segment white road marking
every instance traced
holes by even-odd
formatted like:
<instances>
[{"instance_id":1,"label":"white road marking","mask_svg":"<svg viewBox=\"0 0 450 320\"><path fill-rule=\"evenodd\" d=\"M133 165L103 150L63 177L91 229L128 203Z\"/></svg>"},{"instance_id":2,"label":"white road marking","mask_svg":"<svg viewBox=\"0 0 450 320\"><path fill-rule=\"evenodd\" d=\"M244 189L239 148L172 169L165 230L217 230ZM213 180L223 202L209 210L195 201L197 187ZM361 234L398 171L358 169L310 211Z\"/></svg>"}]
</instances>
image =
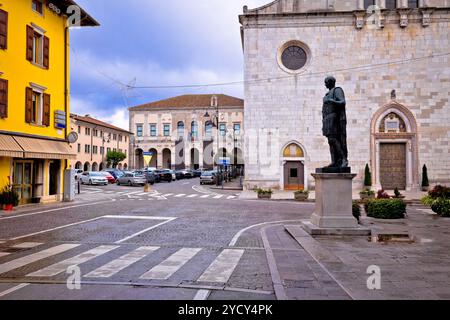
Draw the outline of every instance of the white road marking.
<instances>
[{"instance_id":1,"label":"white road marking","mask_svg":"<svg viewBox=\"0 0 450 320\"><path fill-rule=\"evenodd\" d=\"M16 259L0 265L0 274L2 274L10 271L24 266L55 255L65 252L77 247L81 244L64 244L58 246L47 249L21 258Z\"/></svg>"},{"instance_id":2,"label":"white road marking","mask_svg":"<svg viewBox=\"0 0 450 320\"><path fill-rule=\"evenodd\" d=\"M215 199L220 199L225 195L218 195L213 198Z\"/></svg>"},{"instance_id":3,"label":"white road marking","mask_svg":"<svg viewBox=\"0 0 450 320\"><path fill-rule=\"evenodd\" d=\"M180 198L186 196L186 194L179 194L174 197L176 198Z\"/></svg>"},{"instance_id":4,"label":"white road marking","mask_svg":"<svg viewBox=\"0 0 450 320\"><path fill-rule=\"evenodd\" d=\"M163 197L169 197L175 195L172 193L168 193L170 194L164 194Z\"/></svg>"},{"instance_id":5,"label":"white road marking","mask_svg":"<svg viewBox=\"0 0 450 320\"><path fill-rule=\"evenodd\" d=\"M6 217L0 218L0 221L3 220L13 219L18 218L22 218L39 214L52 212L59 211L76 208L101 204L109 203L112 201L110 200L106 201L104 201L98 202L88 203L77 205L64 207L37 212L25 214L18 215L16 216Z\"/></svg>"},{"instance_id":6,"label":"white road marking","mask_svg":"<svg viewBox=\"0 0 450 320\"><path fill-rule=\"evenodd\" d=\"M117 259L110 262L87 274L85 277L90 278L107 278L111 277L126 268L137 262L145 257L149 254L159 249L161 247L147 247L143 246Z\"/></svg>"},{"instance_id":7,"label":"white road marking","mask_svg":"<svg viewBox=\"0 0 450 320\"><path fill-rule=\"evenodd\" d=\"M178 251L161 263L153 268L139 278L143 279L147 279L166 280L169 278L182 267L197 254L203 249L197 248L183 248Z\"/></svg>"},{"instance_id":8,"label":"white road marking","mask_svg":"<svg viewBox=\"0 0 450 320\"><path fill-rule=\"evenodd\" d=\"M228 196L227 199L228 200L236 198L236 196Z\"/></svg>"},{"instance_id":9,"label":"white road marking","mask_svg":"<svg viewBox=\"0 0 450 320\"><path fill-rule=\"evenodd\" d=\"M194 198L198 196L199 195L194 194L192 195L190 195L185 198Z\"/></svg>"},{"instance_id":10,"label":"white road marking","mask_svg":"<svg viewBox=\"0 0 450 320\"><path fill-rule=\"evenodd\" d=\"M165 224L172 221L176 219L177 218L160 218L162 221L162 219L167 220L160 223L148 228L134 234L130 236L116 242L114 243L119 244L120 244L127 241L131 239L147 232ZM149 216L148 218L150 218Z\"/></svg>"},{"instance_id":11,"label":"white road marking","mask_svg":"<svg viewBox=\"0 0 450 320\"><path fill-rule=\"evenodd\" d=\"M227 283L229 279L237 266L244 253L244 250L229 249L225 249L213 262L201 276L197 281L202 282Z\"/></svg>"},{"instance_id":12,"label":"white road marking","mask_svg":"<svg viewBox=\"0 0 450 320\"><path fill-rule=\"evenodd\" d=\"M31 277L51 277L66 271L68 267L73 266L77 266L98 257L119 247L120 246L100 246L95 248L55 264L35 272L31 273L26 276Z\"/></svg>"},{"instance_id":13,"label":"white road marking","mask_svg":"<svg viewBox=\"0 0 450 320\"><path fill-rule=\"evenodd\" d=\"M205 198L209 198L211 196L209 195L202 195L204 196L200 196L200 198L205 199Z\"/></svg>"},{"instance_id":14,"label":"white road marking","mask_svg":"<svg viewBox=\"0 0 450 320\"><path fill-rule=\"evenodd\" d=\"M211 292L210 290L199 290L196 294L193 299L195 301L202 301L207 300Z\"/></svg>"},{"instance_id":15,"label":"white road marking","mask_svg":"<svg viewBox=\"0 0 450 320\"><path fill-rule=\"evenodd\" d=\"M0 253L0 257L3 257L8 255L11 253L1 252Z\"/></svg>"},{"instance_id":16,"label":"white road marking","mask_svg":"<svg viewBox=\"0 0 450 320\"><path fill-rule=\"evenodd\" d=\"M12 248L23 249L28 249L36 247L43 244L44 243L30 242L26 242L22 243L12 246Z\"/></svg>"},{"instance_id":17,"label":"white road marking","mask_svg":"<svg viewBox=\"0 0 450 320\"><path fill-rule=\"evenodd\" d=\"M0 298L4 297L5 296L21 289L31 284L27 283L23 283L16 286L2 292L0 292Z\"/></svg>"}]
</instances>

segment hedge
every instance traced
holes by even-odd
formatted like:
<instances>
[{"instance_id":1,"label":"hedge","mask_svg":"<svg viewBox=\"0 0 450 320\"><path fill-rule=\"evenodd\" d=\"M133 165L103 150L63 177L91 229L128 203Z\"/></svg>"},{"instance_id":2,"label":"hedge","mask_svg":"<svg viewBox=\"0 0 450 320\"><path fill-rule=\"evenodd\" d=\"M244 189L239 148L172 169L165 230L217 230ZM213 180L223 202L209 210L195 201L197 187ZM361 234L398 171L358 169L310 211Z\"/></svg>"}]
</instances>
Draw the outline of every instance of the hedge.
<instances>
[{"instance_id":1,"label":"hedge","mask_svg":"<svg viewBox=\"0 0 450 320\"><path fill-rule=\"evenodd\" d=\"M406 204L403 200L399 199L373 199L375 200L370 200L366 203L365 208L366 208L367 216L374 218L381 219L401 219L405 218L406 210Z\"/></svg>"}]
</instances>

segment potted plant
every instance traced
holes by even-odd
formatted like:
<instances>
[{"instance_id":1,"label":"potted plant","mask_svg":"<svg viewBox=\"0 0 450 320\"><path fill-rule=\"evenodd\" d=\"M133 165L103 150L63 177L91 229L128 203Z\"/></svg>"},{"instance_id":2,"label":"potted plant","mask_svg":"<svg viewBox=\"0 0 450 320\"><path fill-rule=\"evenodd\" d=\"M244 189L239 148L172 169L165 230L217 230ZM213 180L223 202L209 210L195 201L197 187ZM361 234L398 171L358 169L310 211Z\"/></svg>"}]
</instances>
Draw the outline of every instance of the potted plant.
<instances>
[{"instance_id":1,"label":"potted plant","mask_svg":"<svg viewBox=\"0 0 450 320\"><path fill-rule=\"evenodd\" d=\"M429 189L429 182L427 170L427 166L425 165L423 166L422 175L422 191L423 191L427 192Z\"/></svg>"},{"instance_id":2,"label":"potted plant","mask_svg":"<svg viewBox=\"0 0 450 320\"><path fill-rule=\"evenodd\" d=\"M397 199L404 199L405 197L405 196L401 194L398 188L396 187L394 191L394 195L395 193L394 198Z\"/></svg>"},{"instance_id":3,"label":"potted plant","mask_svg":"<svg viewBox=\"0 0 450 320\"><path fill-rule=\"evenodd\" d=\"M0 202L3 206L3 210L8 211L12 211L13 207L17 207L19 203L19 197L17 193L13 190L11 186L6 186L0 194Z\"/></svg>"},{"instance_id":4,"label":"potted plant","mask_svg":"<svg viewBox=\"0 0 450 320\"><path fill-rule=\"evenodd\" d=\"M298 201L304 201L308 200L309 196L309 191L307 190L299 190L294 193L295 200Z\"/></svg>"},{"instance_id":5,"label":"potted plant","mask_svg":"<svg viewBox=\"0 0 450 320\"><path fill-rule=\"evenodd\" d=\"M271 194L272 196L273 191L269 189L270 190L261 189L257 189L258 198L261 199L271 199Z\"/></svg>"},{"instance_id":6,"label":"potted plant","mask_svg":"<svg viewBox=\"0 0 450 320\"><path fill-rule=\"evenodd\" d=\"M360 192L360 196L361 200L371 199L375 198L375 192L369 189L366 189Z\"/></svg>"}]
</instances>

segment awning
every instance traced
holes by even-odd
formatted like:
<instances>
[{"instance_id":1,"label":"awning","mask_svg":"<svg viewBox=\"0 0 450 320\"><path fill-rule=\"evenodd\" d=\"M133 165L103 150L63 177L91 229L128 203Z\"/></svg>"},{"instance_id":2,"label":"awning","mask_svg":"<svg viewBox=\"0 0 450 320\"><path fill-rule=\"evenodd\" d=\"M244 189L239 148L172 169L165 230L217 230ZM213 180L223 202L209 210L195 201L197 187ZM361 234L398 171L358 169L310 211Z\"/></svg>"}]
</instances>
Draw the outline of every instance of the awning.
<instances>
[{"instance_id":1,"label":"awning","mask_svg":"<svg viewBox=\"0 0 450 320\"><path fill-rule=\"evenodd\" d=\"M13 136L0 134L0 156L11 157L23 157L23 150L18 143L14 140Z\"/></svg>"},{"instance_id":2,"label":"awning","mask_svg":"<svg viewBox=\"0 0 450 320\"><path fill-rule=\"evenodd\" d=\"M17 142L22 148L24 152L23 157L27 158L48 159L76 159L76 154L72 150L70 146L67 142L59 141L48 140L33 138L14 136L14 138Z\"/></svg>"}]
</instances>

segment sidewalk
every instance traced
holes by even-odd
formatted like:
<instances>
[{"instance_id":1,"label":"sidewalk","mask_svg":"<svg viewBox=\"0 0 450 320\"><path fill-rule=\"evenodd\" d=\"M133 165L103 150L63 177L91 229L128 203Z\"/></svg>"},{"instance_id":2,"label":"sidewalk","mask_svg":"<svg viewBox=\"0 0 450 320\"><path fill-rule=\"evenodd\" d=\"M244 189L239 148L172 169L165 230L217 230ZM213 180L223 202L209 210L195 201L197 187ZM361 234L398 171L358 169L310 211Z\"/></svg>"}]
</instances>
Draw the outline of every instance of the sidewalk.
<instances>
[{"instance_id":1,"label":"sidewalk","mask_svg":"<svg viewBox=\"0 0 450 320\"><path fill-rule=\"evenodd\" d=\"M215 186L217 185L210 186L210 189L217 190L229 190L238 191L242 191L243 189L240 185L240 181L239 177L235 179L232 180L234 181L224 183L224 187L222 189L222 186Z\"/></svg>"},{"instance_id":2,"label":"sidewalk","mask_svg":"<svg viewBox=\"0 0 450 320\"><path fill-rule=\"evenodd\" d=\"M274 190L272 196L272 200L294 200L294 191L288 191ZM405 197L404 201L418 201L428 193L424 192L420 192L402 191L402 193ZM257 200L258 198L257 193L252 190L246 190L241 193L239 198L242 199L248 199L246 200L252 199ZM360 196L359 194L360 190L353 190L353 200L360 200ZM309 198L310 202L315 200L315 191L310 191ZM393 196L395 191L387 191L388 194Z\"/></svg>"}]
</instances>

